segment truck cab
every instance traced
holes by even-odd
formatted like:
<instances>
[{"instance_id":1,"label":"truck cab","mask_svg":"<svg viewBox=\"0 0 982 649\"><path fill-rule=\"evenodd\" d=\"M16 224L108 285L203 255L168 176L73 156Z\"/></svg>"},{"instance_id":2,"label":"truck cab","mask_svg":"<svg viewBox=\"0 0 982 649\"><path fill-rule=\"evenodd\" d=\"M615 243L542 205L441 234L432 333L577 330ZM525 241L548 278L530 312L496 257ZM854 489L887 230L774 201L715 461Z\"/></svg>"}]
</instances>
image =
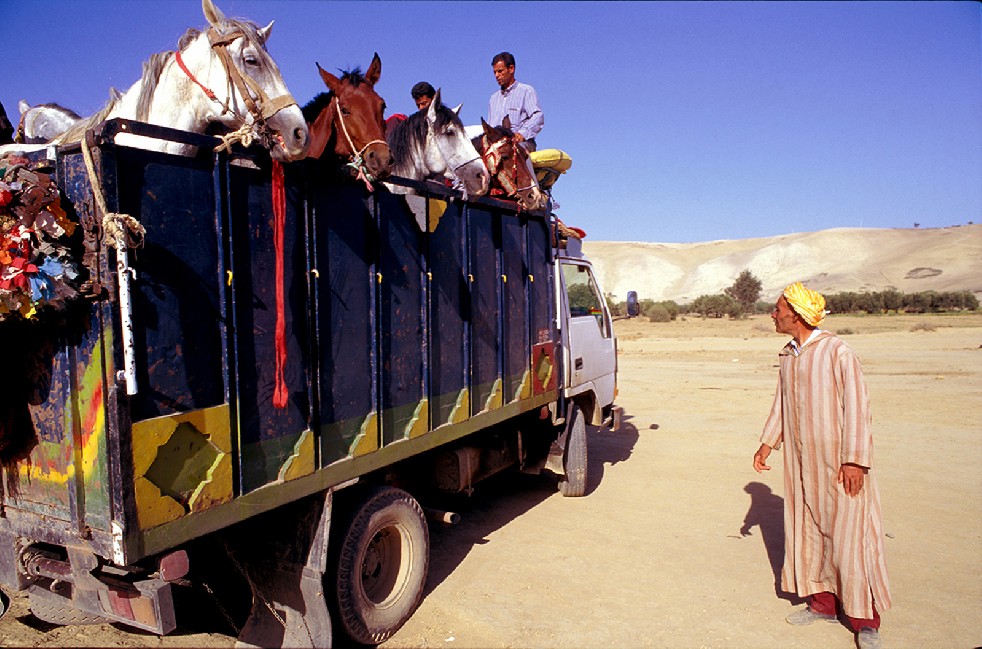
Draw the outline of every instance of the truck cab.
<instances>
[{"instance_id":1,"label":"truck cab","mask_svg":"<svg viewBox=\"0 0 982 649\"><path fill-rule=\"evenodd\" d=\"M603 291L589 259L583 255L581 241L570 236L564 248L559 248L556 263L557 299L556 311L558 316L564 373L564 397L578 404L591 425L613 424L612 412L616 391L617 355L611 315Z\"/></svg>"}]
</instances>

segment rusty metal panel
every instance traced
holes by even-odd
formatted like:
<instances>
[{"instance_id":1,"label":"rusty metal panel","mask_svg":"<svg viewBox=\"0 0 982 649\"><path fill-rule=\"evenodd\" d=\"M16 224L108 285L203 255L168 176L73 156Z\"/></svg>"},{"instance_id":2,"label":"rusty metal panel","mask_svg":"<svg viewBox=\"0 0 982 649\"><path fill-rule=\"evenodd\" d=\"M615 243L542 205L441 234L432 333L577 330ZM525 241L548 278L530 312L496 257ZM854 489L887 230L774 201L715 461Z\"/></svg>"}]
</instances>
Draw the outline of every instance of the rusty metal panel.
<instances>
[{"instance_id":1,"label":"rusty metal panel","mask_svg":"<svg viewBox=\"0 0 982 649\"><path fill-rule=\"evenodd\" d=\"M376 209L379 215L378 294L380 416L383 445L429 429L423 381L428 348L425 328L424 235L402 196L381 192L376 196Z\"/></svg>"},{"instance_id":2,"label":"rusty metal panel","mask_svg":"<svg viewBox=\"0 0 982 649\"><path fill-rule=\"evenodd\" d=\"M368 198L362 188L322 182L314 175L309 182L308 203L312 218L312 263L317 272L314 279L318 373L319 421L321 466L325 466L349 455L359 438L378 447L378 428L376 414L376 354L375 321L376 253L379 235L375 221L374 198Z\"/></svg>"},{"instance_id":3,"label":"rusty metal panel","mask_svg":"<svg viewBox=\"0 0 982 649\"><path fill-rule=\"evenodd\" d=\"M118 147L116 151L120 211L134 216L146 228L145 245L131 252L131 263L136 272L133 287L134 340L142 355L137 365L138 393L130 397L130 413L133 421L218 405L225 402L224 387L223 320L220 316L221 261L219 253L212 164L210 159L192 158Z\"/></svg>"},{"instance_id":4,"label":"rusty metal panel","mask_svg":"<svg viewBox=\"0 0 982 649\"><path fill-rule=\"evenodd\" d=\"M462 209L459 203L448 204L441 201L436 205L429 205L428 209L441 211L439 222L428 238L429 305L429 399L432 428L469 416L468 390L469 348L468 332L469 292L466 263L465 226Z\"/></svg>"},{"instance_id":5,"label":"rusty metal panel","mask_svg":"<svg viewBox=\"0 0 982 649\"><path fill-rule=\"evenodd\" d=\"M525 234L527 223L525 216L505 214L501 218L502 239L501 252L502 281L503 363L503 399L505 403L530 396L531 385L529 371L530 347L528 317L529 312L527 286L529 273Z\"/></svg>"},{"instance_id":6,"label":"rusty metal panel","mask_svg":"<svg viewBox=\"0 0 982 649\"><path fill-rule=\"evenodd\" d=\"M234 353L233 384L238 410L240 492L245 493L278 480L308 427L311 406L307 389L310 371L307 325L306 259L303 233L304 209L301 182L290 175L286 180L287 192L283 250L278 252L275 245L270 169L229 166L229 217L231 236L231 281L233 301ZM284 348L283 378L288 396L284 407L278 407L272 402L277 380L277 346L282 343ZM283 285L278 285L276 267L278 255L283 255ZM277 321L281 316L286 321L283 341L277 341ZM283 291L282 314L278 313L277 290Z\"/></svg>"},{"instance_id":7,"label":"rusty metal panel","mask_svg":"<svg viewBox=\"0 0 982 649\"><path fill-rule=\"evenodd\" d=\"M470 295L470 357L471 374L470 379L471 415L501 405L501 309L499 253L500 249L500 218L490 210L469 206L467 210L469 279Z\"/></svg>"}]
</instances>

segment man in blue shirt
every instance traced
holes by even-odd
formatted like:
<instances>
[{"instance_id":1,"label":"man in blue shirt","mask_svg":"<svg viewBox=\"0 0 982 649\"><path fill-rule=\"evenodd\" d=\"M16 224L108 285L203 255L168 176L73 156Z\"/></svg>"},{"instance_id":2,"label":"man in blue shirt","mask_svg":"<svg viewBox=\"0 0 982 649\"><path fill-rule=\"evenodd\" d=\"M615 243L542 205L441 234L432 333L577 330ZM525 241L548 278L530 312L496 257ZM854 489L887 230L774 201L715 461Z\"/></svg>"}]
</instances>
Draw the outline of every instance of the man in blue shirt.
<instances>
[{"instance_id":1,"label":"man in blue shirt","mask_svg":"<svg viewBox=\"0 0 982 649\"><path fill-rule=\"evenodd\" d=\"M545 123L543 113L539 106L536 92L532 86L515 81L515 59L511 53L503 52L496 55L492 61L492 69L500 90L491 95L489 105L489 122L491 126L500 126L505 116L509 116L511 127L527 150L531 152L536 150L535 139Z\"/></svg>"}]
</instances>

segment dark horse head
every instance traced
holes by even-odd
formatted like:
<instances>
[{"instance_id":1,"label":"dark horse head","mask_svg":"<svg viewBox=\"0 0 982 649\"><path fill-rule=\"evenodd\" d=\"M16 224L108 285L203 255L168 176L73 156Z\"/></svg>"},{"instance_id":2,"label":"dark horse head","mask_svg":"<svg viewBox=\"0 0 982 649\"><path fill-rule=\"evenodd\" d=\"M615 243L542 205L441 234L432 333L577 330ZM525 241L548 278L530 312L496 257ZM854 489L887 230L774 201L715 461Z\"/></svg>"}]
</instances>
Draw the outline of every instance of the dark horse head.
<instances>
[{"instance_id":1,"label":"dark horse head","mask_svg":"<svg viewBox=\"0 0 982 649\"><path fill-rule=\"evenodd\" d=\"M317 64L320 75L330 92L320 94L303 108L303 114L309 125L310 143L308 157L321 158L325 151L351 164L356 173L366 173L375 179L385 179L390 173L392 157L385 139L384 113L385 103L373 88L381 75L381 62L377 52L364 76L359 69L343 72L340 78L324 70Z\"/></svg>"},{"instance_id":2,"label":"dark horse head","mask_svg":"<svg viewBox=\"0 0 982 649\"><path fill-rule=\"evenodd\" d=\"M472 143L481 155L490 175L490 195L497 195L516 200L523 209L532 210L544 207L546 197L540 190L536 179L530 167L528 151L519 143L511 129L509 116L505 116L501 126L492 127L482 118L483 135L473 138Z\"/></svg>"}]
</instances>

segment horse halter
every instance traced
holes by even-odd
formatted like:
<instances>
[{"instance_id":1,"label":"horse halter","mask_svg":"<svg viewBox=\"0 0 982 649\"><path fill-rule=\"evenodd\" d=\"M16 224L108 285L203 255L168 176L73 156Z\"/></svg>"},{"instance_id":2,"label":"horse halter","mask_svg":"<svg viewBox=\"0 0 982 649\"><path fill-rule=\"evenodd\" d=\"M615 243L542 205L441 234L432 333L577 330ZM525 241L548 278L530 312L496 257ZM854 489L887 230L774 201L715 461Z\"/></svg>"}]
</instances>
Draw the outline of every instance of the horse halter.
<instances>
[{"instance_id":1,"label":"horse halter","mask_svg":"<svg viewBox=\"0 0 982 649\"><path fill-rule=\"evenodd\" d=\"M357 174L358 179L363 179L371 192L371 181L377 179L366 169L363 157L364 152L373 144L387 144L384 140L375 139L370 141L360 149L357 149L347 129L341 108L339 97L335 94L334 98L335 104L335 111L343 133L352 152L352 159L348 164Z\"/></svg>"},{"instance_id":2,"label":"horse halter","mask_svg":"<svg viewBox=\"0 0 982 649\"><path fill-rule=\"evenodd\" d=\"M507 169L501 164L504 158L503 149L510 142L515 146L521 146L508 138L504 138L492 144L488 140L487 135L483 135L486 148L481 157L491 174L497 177L507 195L516 195L521 191L528 190L534 188L534 183L522 188L517 187L518 183L518 157L517 152L512 154L511 177L507 174Z\"/></svg>"},{"instance_id":3,"label":"horse halter","mask_svg":"<svg viewBox=\"0 0 982 649\"><path fill-rule=\"evenodd\" d=\"M297 105L295 99L289 93L270 99L259 85L252 78L242 74L233 61L227 47L237 39L247 37L243 31L237 30L225 35L221 34L212 26L207 33L210 45L222 63L228 82L228 96L222 108L222 114L233 112L230 108L232 85L238 90L249 112L253 116L255 129L270 139L273 134L266 124L267 120L282 110L292 105ZM201 88L209 99L221 104L214 92L200 82L185 64L179 50L175 54L175 60L182 71L188 76L190 80Z\"/></svg>"}]
</instances>

